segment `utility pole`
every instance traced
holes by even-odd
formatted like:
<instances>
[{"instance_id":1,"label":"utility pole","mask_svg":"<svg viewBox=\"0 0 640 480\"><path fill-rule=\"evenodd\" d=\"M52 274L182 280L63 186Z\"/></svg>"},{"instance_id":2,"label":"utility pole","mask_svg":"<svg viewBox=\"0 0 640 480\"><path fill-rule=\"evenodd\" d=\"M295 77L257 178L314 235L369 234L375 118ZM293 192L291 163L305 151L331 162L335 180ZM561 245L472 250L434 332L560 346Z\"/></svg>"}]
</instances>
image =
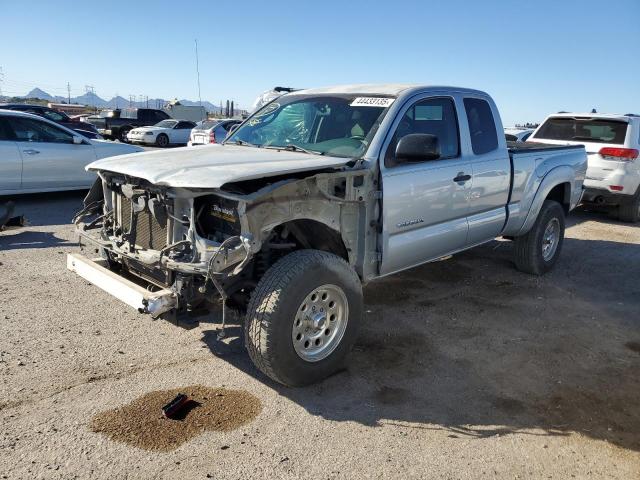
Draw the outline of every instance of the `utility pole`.
<instances>
[{"instance_id":1,"label":"utility pole","mask_svg":"<svg viewBox=\"0 0 640 480\"><path fill-rule=\"evenodd\" d=\"M133 95L130 94L129 97L129 105L130 109L132 107L133 99Z\"/></svg>"},{"instance_id":2,"label":"utility pole","mask_svg":"<svg viewBox=\"0 0 640 480\"><path fill-rule=\"evenodd\" d=\"M230 116L231 118L234 117L234 102L232 99L231 103L230 112Z\"/></svg>"},{"instance_id":3,"label":"utility pole","mask_svg":"<svg viewBox=\"0 0 640 480\"><path fill-rule=\"evenodd\" d=\"M199 105L202 106L201 96L200 79L199 68L198 47L197 39L195 39L195 46L196 60L197 80L198 91Z\"/></svg>"},{"instance_id":4,"label":"utility pole","mask_svg":"<svg viewBox=\"0 0 640 480\"><path fill-rule=\"evenodd\" d=\"M68 99L68 104L71 104L70 95L70 85L68 81L67 83Z\"/></svg>"},{"instance_id":5,"label":"utility pole","mask_svg":"<svg viewBox=\"0 0 640 480\"><path fill-rule=\"evenodd\" d=\"M146 108L149 108L149 98L147 94L146 99Z\"/></svg>"},{"instance_id":6,"label":"utility pole","mask_svg":"<svg viewBox=\"0 0 640 480\"><path fill-rule=\"evenodd\" d=\"M2 67L0 67L0 96L2 96L2 86L4 79L4 75Z\"/></svg>"}]
</instances>

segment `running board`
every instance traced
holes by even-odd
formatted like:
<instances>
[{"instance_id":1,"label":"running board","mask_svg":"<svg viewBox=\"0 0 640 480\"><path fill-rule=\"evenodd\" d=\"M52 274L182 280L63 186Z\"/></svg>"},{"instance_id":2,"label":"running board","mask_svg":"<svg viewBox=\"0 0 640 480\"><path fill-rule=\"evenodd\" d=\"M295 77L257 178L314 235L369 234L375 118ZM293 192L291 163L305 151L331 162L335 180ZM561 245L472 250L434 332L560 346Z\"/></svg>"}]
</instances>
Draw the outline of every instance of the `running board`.
<instances>
[{"instance_id":1,"label":"running board","mask_svg":"<svg viewBox=\"0 0 640 480\"><path fill-rule=\"evenodd\" d=\"M79 254L67 254L67 268L118 299L142 313L148 313L155 318L173 308L177 307L177 298L173 291L166 289L152 292L129 280L118 275L105 267L106 261L102 259L89 259Z\"/></svg>"}]
</instances>

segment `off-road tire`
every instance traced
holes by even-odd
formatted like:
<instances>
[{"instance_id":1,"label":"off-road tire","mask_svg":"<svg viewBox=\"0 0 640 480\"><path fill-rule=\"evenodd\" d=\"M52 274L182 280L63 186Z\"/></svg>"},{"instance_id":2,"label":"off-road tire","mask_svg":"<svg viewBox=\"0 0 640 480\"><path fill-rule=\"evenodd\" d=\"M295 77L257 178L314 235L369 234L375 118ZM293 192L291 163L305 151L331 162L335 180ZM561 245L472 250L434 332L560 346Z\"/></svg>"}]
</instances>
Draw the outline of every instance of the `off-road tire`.
<instances>
[{"instance_id":1,"label":"off-road tire","mask_svg":"<svg viewBox=\"0 0 640 480\"><path fill-rule=\"evenodd\" d=\"M169 145L169 139L167 135L165 134L159 134L157 138L156 139L156 146L161 147L168 147Z\"/></svg>"},{"instance_id":2,"label":"off-road tire","mask_svg":"<svg viewBox=\"0 0 640 480\"><path fill-rule=\"evenodd\" d=\"M317 382L342 369L346 358L356 340L361 322L363 306L362 285L356 273L345 260L331 253L315 250L298 250L284 257L274 264L261 278L252 295L247 310L245 325L245 344L251 359L258 369L272 379L286 386L303 386ZM346 297L349 312L343 336L333 351L324 359L312 362L304 360L295 350L292 337L293 322L302 302L314 289L330 283L341 288Z\"/></svg>"},{"instance_id":3,"label":"off-road tire","mask_svg":"<svg viewBox=\"0 0 640 480\"><path fill-rule=\"evenodd\" d=\"M550 270L556 262L560 254L563 245L565 226L565 216L563 207L557 202L552 200L545 200L534 224L530 231L524 235L515 237L514 244L514 259L516 267L519 271L535 275L542 275ZM556 218L559 225L559 237L558 242L552 257L545 259L543 255L543 243L545 232L548 225Z\"/></svg>"},{"instance_id":4,"label":"off-road tire","mask_svg":"<svg viewBox=\"0 0 640 480\"><path fill-rule=\"evenodd\" d=\"M618 208L618 217L619 221L635 223L640 221L640 186L636 193L627 201L621 203Z\"/></svg>"}]
</instances>

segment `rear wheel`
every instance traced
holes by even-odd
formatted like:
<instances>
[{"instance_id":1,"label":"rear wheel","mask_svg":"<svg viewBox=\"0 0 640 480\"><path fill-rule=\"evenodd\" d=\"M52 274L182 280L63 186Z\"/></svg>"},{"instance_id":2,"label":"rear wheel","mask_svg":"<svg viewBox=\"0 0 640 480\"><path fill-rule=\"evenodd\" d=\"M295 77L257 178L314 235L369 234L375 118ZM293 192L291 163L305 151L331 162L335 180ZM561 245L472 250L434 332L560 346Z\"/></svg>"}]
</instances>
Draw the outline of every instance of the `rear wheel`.
<instances>
[{"instance_id":1,"label":"rear wheel","mask_svg":"<svg viewBox=\"0 0 640 480\"><path fill-rule=\"evenodd\" d=\"M156 145L160 147L167 147L169 144L169 139L167 135L165 134L159 134L157 138L156 139Z\"/></svg>"},{"instance_id":2,"label":"rear wheel","mask_svg":"<svg viewBox=\"0 0 640 480\"><path fill-rule=\"evenodd\" d=\"M356 273L343 259L330 253L314 250L301 250L290 254L280 260L264 274L253 293L247 311L245 326L245 343L251 359L260 370L274 380L288 386L301 386L319 381L342 368L345 359L356 339L362 316L362 286Z\"/></svg>"},{"instance_id":3,"label":"rear wheel","mask_svg":"<svg viewBox=\"0 0 640 480\"><path fill-rule=\"evenodd\" d=\"M132 130L130 129L128 129L124 128L126 129L121 129L119 133L119 140L124 143L129 143L129 141L127 137L129 132Z\"/></svg>"},{"instance_id":4,"label":"rear wheel","mask_svg":"<svg viewBox=\"0 0 640 480\"><path fill-rule=\"evenodd\" d=\"M618 218L622 221L635 223L640 221L640 186L637 192L632 198L625 202L622 202L619 206L618 214Z\"/></svg>"},{"instance_id":5,"label":"rear wheel","mask_svg":"<svg viewBox=\"0 0 640 480\"><path fill-rule=\"evenodd\" d=\"M535 275L541 275L549 271L557 261L563 244L565 227L564 209L558 202L551 200L545 200L534 225L528 233L522 236L516 237L514 243L515 263L518 270Z\"/></svg>"}]
</instances>

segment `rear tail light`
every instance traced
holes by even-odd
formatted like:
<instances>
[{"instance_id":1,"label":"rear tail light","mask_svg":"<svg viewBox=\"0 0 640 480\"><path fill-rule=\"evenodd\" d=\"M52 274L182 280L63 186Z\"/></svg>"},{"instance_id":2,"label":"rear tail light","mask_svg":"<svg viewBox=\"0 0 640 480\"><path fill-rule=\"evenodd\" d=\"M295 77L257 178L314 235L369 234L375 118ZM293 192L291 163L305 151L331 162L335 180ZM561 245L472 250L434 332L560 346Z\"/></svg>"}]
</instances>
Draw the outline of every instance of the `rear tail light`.
<instances>
[{"instance_id":1,"label":"rear tail light","mask_svg":"<svg viewBox=\"0 0 640 480\"><path fill-rule=\"evenodd\" d=\"M215 131L213 130L211 130L210 135L210 139L209 137L210 143L216 143Z\"/></svg>"},{"instance_id":2,"label":"rear tail light","mask_svg":"<svg viewBox=\"0 0 640 480\"><path fill-rule=\"evenodd\" d=\"M613 191L621 191L625 188L623 186L615 185L610 185L609 188Z\"/></svg>"},{"instance_id":3,"label":"rear tail light","mask_svg":"<svg viewBox=\"0 0 640 480\"><path fill-rule=\"evenodd\" d=\"M605 147L600 150L599 154L604 157L610 157L614 158L618 160L633 160L638 158L639 152L637 149L617 148Z\"/></svg>"}]
</instances>

